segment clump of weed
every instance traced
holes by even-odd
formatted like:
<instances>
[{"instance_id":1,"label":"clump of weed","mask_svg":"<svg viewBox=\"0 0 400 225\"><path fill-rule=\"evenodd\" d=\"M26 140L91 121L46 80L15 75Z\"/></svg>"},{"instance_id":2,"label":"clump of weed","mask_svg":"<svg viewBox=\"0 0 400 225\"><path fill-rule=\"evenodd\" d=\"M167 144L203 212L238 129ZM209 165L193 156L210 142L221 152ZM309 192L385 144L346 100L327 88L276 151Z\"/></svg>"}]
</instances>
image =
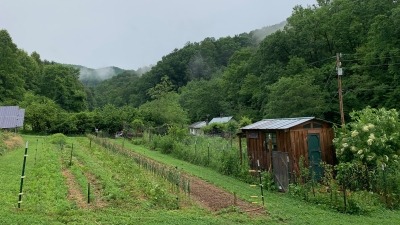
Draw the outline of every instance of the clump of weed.
<instances>
[{"instance_id":1,"label":"clump of weed","mask_svg":"<svg viewBox=\"0 0 400 225\"><path fill-rule=\"evenodd\" d=\"M57 133L50 136L50 142L54 144L63 145L65 145L67 141L67 137L63 134L61 133Z\"/></svg>"},{"instance_id":2,"label":"clump of weed","mask_svg":"<svg viewBox=\"0 0 400 225\"><path fill-rule=\"evenodd\" d=\"M3 132L1 133L0 134L0 155L2 155L6 152L17 148L23 146L23 142L22 137L16 134L8 132Z\"/></svg>"}]
</instances>

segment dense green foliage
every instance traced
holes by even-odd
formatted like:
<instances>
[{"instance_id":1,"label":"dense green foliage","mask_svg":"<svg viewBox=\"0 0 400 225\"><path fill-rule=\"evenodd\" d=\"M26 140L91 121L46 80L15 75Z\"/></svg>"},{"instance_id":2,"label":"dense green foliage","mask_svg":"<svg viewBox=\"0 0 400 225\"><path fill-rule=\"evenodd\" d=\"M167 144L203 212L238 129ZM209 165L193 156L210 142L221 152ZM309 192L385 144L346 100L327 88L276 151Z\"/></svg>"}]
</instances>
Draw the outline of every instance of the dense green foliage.
<instances>
[{"instance_id":1,"label":"dense green foliage","mask_svg":"<svg viewBox=\"0 0 400 225\"><path fill-rule=\"evenodd\" d=\"M256 31L218 39L206 38L198 43L189 43L165 56L147 72L141 75L134 71L125 71L110 79L89 87L84 88L78 80L78 68L41 60L40 55L35 52L29 55L16 47L6 30L0 30L2 60L0 64L1 87L0 92L0 103L4 105L25 102L27 106L33 103L37 105L42 103L23 98L28 91L35 96L44 96L59 106L48 106L47 110L73 113L102 108L109 104L119 107L127 105L142 108L144 115L136 117L146 122L148 117L154 126L164 123L163 115L156 115L157 108L164 100L174 102L171 114L180 114L185 111L180 122L192 122L209 119L222 114L238 118L245 116L255 121L264 118L302 116L315 116L335 122L339 122L339 117L336 74L336 53L342 52L340 59L344 72L343 78L344 108L347 120L349 112L362 109L368 106L374 107L399 108L399 68L400 48L398 43L400 6L397 1L385 0L368 0L364 1L336 0L332 1L317 1L316 5L305 7L299 6L295 7L284 28L261 38ZM49 128L50 122L30 126L36 131L63 130ZM172 94L166 99L156 96L159 88L165 88L166 81L169 86L164 92L176 93L174 98ZM79 132L71 125L72 132ZM65 120L59 124L66 124L69 120Z\"/></svg>"},{"instance_id":2,"label":"dense green foliage","mask_svg":"<svg viewBox=\"0 0 400 225\"><path fill-rule=\"evenodd\" d=\"M87 109L86 93L82 84L79 80L79 70L66 66L52 62L42 61L39 54L34 51L30 56L25 52L17 48L6 30L0 30L0 52L1 56L0 67L0 105L17 104L24 100L24 93L31 92L35 95L40 95L48 98L55 102L60 107L68 112L77 112ZM26 99L28 104L34 103L32 98Z\"/></svg>"},{"instance_id":3,"label":"dense green foliage","mask_svg":"<svg viewBox=\"0 0 400 225\"><path fill-rule=\"evenodd\" d=\"M383 1L373 0L361 1L337 0L333 1L319 1L312 7L295 7L292 14L288 19L284 29L268 35L258 44L253 32L220 39L207 38L198 43L189 43L164 57L147 73L140 77L125 77L126 84L133 78L135 85L125 89L126 93L122 102L138 106L152 99L148 91L160 82L162 77L167 76L180 97L180 103L192 122L202 120L223 114L238 117L247 116L255 120L263 118L298 116L316 116L335 122L339 122L339 117L336 74L336 53L342 53L340 60L345 72L342 78L344 94L344 109L346 115L353 110L359 110L368 106L374 107L399 108L398 98L400 93L398 89L399 63L400 54L398 40L399 2L387 0ZM121 101L114 97L107 103L119 105ZM107 85L111 90L113 84Z\"/></svg>"}]
</instances>

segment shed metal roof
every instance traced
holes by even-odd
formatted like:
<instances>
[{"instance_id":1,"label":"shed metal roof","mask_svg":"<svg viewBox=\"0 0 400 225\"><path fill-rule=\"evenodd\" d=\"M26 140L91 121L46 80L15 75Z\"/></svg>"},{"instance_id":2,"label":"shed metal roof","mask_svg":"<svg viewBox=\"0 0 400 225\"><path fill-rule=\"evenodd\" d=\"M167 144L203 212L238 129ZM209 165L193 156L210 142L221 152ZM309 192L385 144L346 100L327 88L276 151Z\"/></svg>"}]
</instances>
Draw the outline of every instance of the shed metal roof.
<instances>
[{"instance_id":1,"label":"shed metal roof","mask_svg":"<svg viewBox=\"0 0 400 225\"><path fill-rule=\"evenodd\" d=\"M189 128L191 128L198 129L203 127L207 125L206 122L207 121L198 121L200 122L196 122L190 125Z\"/></svg>"},{"instance_id":2,"label":"shed metal roof","mask_svg":"<svg viewBox=\"0 0 400 225\"><path fill-rule=\"evenodd\" d=\"M216 123L225 123L229 122L232 118L232 116L228 117L216 117L212 119L209 123L209 124Z\"/></svg>"},{"instance_id":3,"label":"shed metal roof","mask_svg":"<svg viewBox=\"0 0 400 225\"><path fill-rule=\"evenodd\" d=\"M302 117L298 118L289 118L269 119L265 119L241 128L243 130L272 130L287 129L293 127L311 120L315 118L316 117Z\"/></svg>"},{"instance_id":4,"label":"shed metal roof","mask_svg":"<svg viewBox=\"0 0 400 225\"><path fill-rule=\"evenodd\" d=\"M0 129L14 128L23 126L25 113L25 109L21 109L17 106L0 106Z\"/></svg>"}]
</instances>

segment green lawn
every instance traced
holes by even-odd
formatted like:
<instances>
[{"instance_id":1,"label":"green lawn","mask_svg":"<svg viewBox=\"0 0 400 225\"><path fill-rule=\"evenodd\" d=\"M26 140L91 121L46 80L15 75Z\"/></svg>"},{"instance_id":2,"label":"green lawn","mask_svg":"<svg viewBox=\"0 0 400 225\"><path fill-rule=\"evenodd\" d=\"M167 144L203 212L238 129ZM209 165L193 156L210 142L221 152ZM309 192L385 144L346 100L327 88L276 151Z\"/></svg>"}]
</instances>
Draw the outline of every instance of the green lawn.
<instances>
[{"instance_id":1,"label":"green lawn","mask_svg":"<svg viewBox=\"0 0 400 225\"><path fill-rule=\"evenodd\" d=\"M398 224L400 220L400 212L387 210L383 209L379 211L375 211L367 215L362 216L345 214L336 212L331 209L324 209L323 207L304 202L290 197L285 194L267 192L265 195L266 207L270 217L265 221L269 223L286 224L389 224ZM246 200L251 201L250 195L259 195L258 189L255 189L247 184L230 177L222 175L210 169L194 165L174 158L156 151L149 150L141 146L137 146L125 141L124 146L131 149L136 152L166 164L176 166L180 169L190 174L197 176L231 192L236 192L239 197ZM121 144L122 140L113 140Z\"/></svg>"},{"instance_id":2,"label":"green lawn","mask_svg":"<svg viewBox=\"0 0 400 225\"><path fill-rule=\"evenodd\" d=\"M88 138L77 137L68 138L68 143L61 149L59 145L49 144L49 138L38 136L24 136L25 141L30 141L23 190L23 201L19 210L17 204L24 149L23 147L8 152L0 157L0 224L263 224L268 220L267 216L253 218L237 212L229 212L211 213L192 203L190 199L180 195L181 202L186 202L178 209L174 208L175 193L168 182L140 168L129 158L104 149L93 143L90 148ZM95 176L102 188L102 196L93 196L93 200L100 198L106 202L106 206L99 208L81 208L67 198L68 190L65 179L62 175L62 170L68 168L75 177L77 182L84 196L87 179L85 175L89 173ZM68 165L73 142L74 147L71 167Z\"/></svg>"}]
</instances>

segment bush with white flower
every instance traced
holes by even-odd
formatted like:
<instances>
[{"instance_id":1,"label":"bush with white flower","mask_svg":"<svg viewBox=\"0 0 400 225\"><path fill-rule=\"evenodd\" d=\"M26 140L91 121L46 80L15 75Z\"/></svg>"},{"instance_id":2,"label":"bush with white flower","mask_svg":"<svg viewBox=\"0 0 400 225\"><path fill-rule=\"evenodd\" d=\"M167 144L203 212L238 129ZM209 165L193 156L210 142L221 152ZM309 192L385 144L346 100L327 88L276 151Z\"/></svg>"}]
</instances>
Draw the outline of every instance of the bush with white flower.
<instances>
[{"instance_id":1,"label":"bush with white flower","mask_svg":"<svg viewBox=\"0 0 400 225\"><path fill-rule=\"evenodd\" d=\"M348 123L345 127L340 127L335 130L335 135L334 144L336 148L336 153L340 162L359 162L369 167L370 169L399 163L400 159L400 125L399 114L395 109L387 110L385 108L377 109L368 107L360 111L356 111L351 113L352 122Z\"/></svg>"},{"instance_id":2,"label":"bush with white flower","mask_svg":"<svg viewBox=\"0 0 400 225\"><path fill-rule=\"evenodd\" d=\"M399 114L396 110L377 109L368 107L363 110L351 113L352 122L348 123L345 127L336 128L334 143L339 163L335 168L337 172L336 178L343 187L354 191L361 190L366 190L372 193L376 193L383 197L385 205L389 208L400 208L400 127Z\"/></svg>"}]
</instances>

